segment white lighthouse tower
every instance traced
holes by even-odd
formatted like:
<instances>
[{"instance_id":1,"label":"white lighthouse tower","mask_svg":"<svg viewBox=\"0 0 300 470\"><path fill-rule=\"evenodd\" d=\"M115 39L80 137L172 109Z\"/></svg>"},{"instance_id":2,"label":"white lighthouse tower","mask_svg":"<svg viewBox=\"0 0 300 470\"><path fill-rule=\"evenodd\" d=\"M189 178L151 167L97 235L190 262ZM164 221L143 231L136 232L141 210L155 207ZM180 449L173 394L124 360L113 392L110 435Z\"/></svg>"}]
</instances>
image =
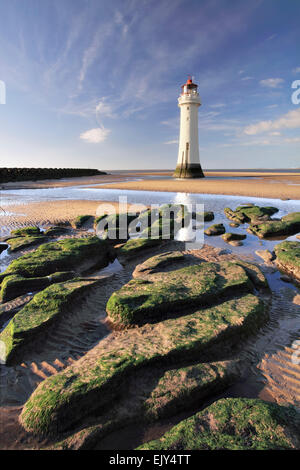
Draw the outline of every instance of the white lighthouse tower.
<instances>
[{"instance_id":1,"label":"white lighthouse tower","mask_svg":"<svg viewBox=\"0 0 300 470\"><path fill-rule=\"evenodd\" d=\"M174 177L183 178L202 178L204 175L200 164L199 153L198 124L198 109L201 103L199 94L197 90L198 86L191 81L193 80L189 77L186 83L181 87L182 91L180 96L178 99L178 105L180 108L180 133L178 159Z\"/></svg>"}]
</instances>

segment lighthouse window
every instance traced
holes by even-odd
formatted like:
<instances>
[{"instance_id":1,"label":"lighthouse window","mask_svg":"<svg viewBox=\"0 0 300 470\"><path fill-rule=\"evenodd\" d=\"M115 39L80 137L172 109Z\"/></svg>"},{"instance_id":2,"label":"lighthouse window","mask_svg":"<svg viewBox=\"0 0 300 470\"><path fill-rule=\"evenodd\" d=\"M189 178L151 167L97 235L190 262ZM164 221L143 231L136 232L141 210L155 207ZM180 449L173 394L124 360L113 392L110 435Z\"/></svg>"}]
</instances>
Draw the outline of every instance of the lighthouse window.
<instances>
[{"instance_id":1,"label":"lighthouse window","mask_svg":"<svg viewBox=\"0 0 300 470\"><path fill-rule=\"evenodd\" d=\"M189 110L189 106L188 105L187 110Z\"/></svg>"}]
</instances>

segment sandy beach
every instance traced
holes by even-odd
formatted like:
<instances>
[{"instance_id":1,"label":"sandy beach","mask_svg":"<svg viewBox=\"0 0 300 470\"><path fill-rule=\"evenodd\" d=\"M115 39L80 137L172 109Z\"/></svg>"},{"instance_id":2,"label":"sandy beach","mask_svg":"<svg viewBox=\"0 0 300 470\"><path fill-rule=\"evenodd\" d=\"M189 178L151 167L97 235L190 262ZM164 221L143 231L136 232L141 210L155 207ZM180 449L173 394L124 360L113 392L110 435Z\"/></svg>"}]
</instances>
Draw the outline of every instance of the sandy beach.
<instances>
[{"instance_id":1,"label":"sandy beach","mask_svg":"<svg viewBox=\"0 0 300 470\"><path fill-rule=\"evenodd\" d=\"M211 178L197 179L186 179L182 180L174 179L147 180L115 183L101 186L104 188L149 191L177 192L192 193L235 195L282 199L300 199L300 176L288 174L280 175L276 174L264 175L260 173L255 173L252 179L236 179L226 174L226 179L215 179ZM225 176L223 172L213 176ZM249 176L244 173L243 176Z\"/></svg>"},{"instance_id":2,"label":"sandy beach","mask_svg":"<svg viewBox=\"0 0 300 470\"><path fill-rule=\"evenodd\" d=\"M5 183L1 185L2 192L2 196L5 197L5 189L33 189L58 188L76 186L85 186L95 188L99 185L103 188L154 191L163 191L196 193L236 195L285 199L300 199L300 172L253 171L245 171L241 170L233 171L219 171L211 170L205 171L206 178L202 179L183 179L181 180L172 178L173 171L165 170L151 171L131 170L133 171L115 172L110 174L97 176L33 181L26 181ZM149 177L155 177L150 180ZM133 179L138 181L129 181ZM156 175L159 179L155 179ZM160 178L165 177L169 179Z\"/></svg>"},{"instance_id":3,"label":"sandy beach","mask_svg":"<svg viewBox=\"0 0 300 470\"><path fill-rule=\"evenodd\" d=\"M5 215L1 216L1 224L5 233L16 228L31 225L39 225L43 226L54 225L60 223L67 223L78 216L85 214L95 216L98 206L103 203L110 205L118 209L119 205L117 202L91 201L87 200L57 200L59 201L36 202L32 203L9 206L9 211L13 213L13 215Z\"/></svg>"},{"instance_id":4,"label":"sandy beach","mask_svg":"<svg viewBox=\"0 0 300 470\"><path fill-rule=\"evenodd\" d=\"M185 179L181 180L171 178L172 172L167 170L157 171L133 171L115 173L114 174L56 180L31 181L7 183L2 186L0 205L2 209L1 220L2 230L10 230L25 225L40 225L44 226L68 222L79 215L86 214L95 215L98 207L103 202L99 193L99 200L80 199L82 200L69 199L32 202L20 202L6 206L5 201L7 195L6 190L16 190L16 196L18 189L29 189L66 188L81 186L94 189L117 189L137 191L174 192L202 194L216 194L270 198L286 200L300 200L300 173L279 172L239 171L207 171L205 179ZM117 208L117 203L106 201L105 203Z\"/></svg>"}]
</instances>

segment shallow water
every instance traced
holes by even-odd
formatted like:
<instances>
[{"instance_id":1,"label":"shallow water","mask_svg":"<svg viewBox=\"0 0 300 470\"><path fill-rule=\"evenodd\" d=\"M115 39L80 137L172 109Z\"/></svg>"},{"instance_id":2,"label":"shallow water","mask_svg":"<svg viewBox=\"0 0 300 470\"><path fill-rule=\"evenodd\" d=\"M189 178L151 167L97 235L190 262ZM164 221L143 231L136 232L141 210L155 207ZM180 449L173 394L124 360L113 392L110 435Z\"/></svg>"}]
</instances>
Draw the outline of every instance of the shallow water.
<instances>
[{"instance_id":1,"label":"shallow water","mask_svg":"<svg viewBox=\"0 0 300 470\"><path fill-rule=\"evenodd\" d=\"M231 228L229 224L231 221L224 215L224 208L229 207L233 209L237 206L244 203L253 203L257 205L274 206L280 210L273 216L279 218L291 212L300 211L300 200L287 200L283 201L277 199L219 195L169 192L124 190L114 189L91 188L84 186L73 186L75 187L59 188L31 189L7 190L2 193L1 205L5 210L11 205L18 204L23 206L26 213L26 203L60 200L93 200L118 202L120 197L126 197L129 204L144 204L142 205L173 203L190 205L191 210L201 211L201 207L197 208L197 204L204 204L204 211L213 211L215 215L214 221L206 223L205 227L217 223L224 223L227 232L237 233L241 232L247 234L247 238L240 247L234 247L227 244L219 237L205 237L205 242L220 248L227 248L237 254L250 255L256 260L261 260L254 252L259 249L267 249L272 250L279 240L261 240L257 237L246 232L248 225L244 224L237 228ZM2 271L6 268L9 258L6 251L0 258L0 270ZM3 235L10 232L3 225L0 230ZM290 236L287 240L295 240L296 236ZM2 211L0 214L0 220L2 215L7 215ZM18 220L18 214L15 219Z\"/></svg>"},{"instance_id":2,"label":"shallow water","mask_svg":"<svg viewBox=\"0 0 300 470\"><path fill-rule=\"evenodd\" d=\"M33 202L40 202L60 200L81 200L118 201L119 196L127 196L128 203L157 204L170 203L201 204L205 204L205 210L220 210L225 207L236 204L238 205L242 202L259 204L264 205L274 205L284 211L292 212L300 209L300 200L288 200L284 201L276 199L236 196L171 192L126 190L101 188L102 184L99 184L98 187L76 186L61 188L14 189L2 191L1 198L1 207L6 210L11 205L22 205ZM8 215L1 211L0 216Z\"/></svg>"}]
</instances>

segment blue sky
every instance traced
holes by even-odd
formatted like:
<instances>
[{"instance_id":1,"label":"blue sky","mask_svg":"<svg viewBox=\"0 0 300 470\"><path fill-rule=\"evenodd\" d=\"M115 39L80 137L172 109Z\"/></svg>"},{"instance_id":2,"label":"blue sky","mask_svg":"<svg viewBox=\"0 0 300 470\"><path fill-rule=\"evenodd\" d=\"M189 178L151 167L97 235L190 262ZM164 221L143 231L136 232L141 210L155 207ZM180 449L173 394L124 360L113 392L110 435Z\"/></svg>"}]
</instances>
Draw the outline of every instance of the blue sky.
<instances>
[{"instance_id":1,"label":"blue sky","mask_svg":"<svg viewBox=\"0 0 300 470\"><path fill-rule=\"evenodd\" d=\"M1 27L0 32L0 80L6 84L6 104L0 104L0 166L55 167L89 167L103 169L121 169L172 168L176 166L179 125L179 111L177 101L181 85L190 73L198 85L203 105L199 109L200 158L203 168L265 168L300 167L300 106L292 103L292 83L300 78L299 28L300 4L297 0L104 0L0 0Z\"/></svg>"}]
</instances>

